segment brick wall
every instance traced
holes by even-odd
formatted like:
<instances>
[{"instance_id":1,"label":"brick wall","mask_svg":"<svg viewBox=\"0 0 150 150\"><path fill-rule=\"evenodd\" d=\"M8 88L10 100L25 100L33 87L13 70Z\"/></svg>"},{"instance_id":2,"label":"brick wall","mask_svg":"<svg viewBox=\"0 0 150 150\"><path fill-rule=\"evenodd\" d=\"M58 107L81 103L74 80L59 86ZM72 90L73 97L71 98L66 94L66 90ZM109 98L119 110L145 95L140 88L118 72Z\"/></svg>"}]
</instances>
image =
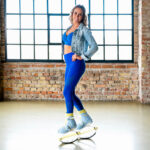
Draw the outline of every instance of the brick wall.
<instances>
[{"instance_id":1,"label":"brick wall","mask_svg":"<svg viewBox=\"0 0 150 150\"><path fill-rule=\"evenodd\" d=\"M1 51L2 53L1 49L1 45L0 47L0 101L2 101L3 97L3 85L2 80L3 82L3 77L2 72L3 74L3 70L2 66L3 68L2 63ZM1 14L0 17L0 46L1 44L1 37L2 39L1 32L2 25L1 22ZM1 5L1 0L0 2L0 7ZM0 8L0 13L1 11L1 6Z\"/></svg>"},{"instance_id":2,"label":"brick wall","mask_svg":"<svg viewBox=\"0 0 150 150\"><path fill-rule=\"evenodd\" d=\"M3 71L3 67L1 61L0 62L0 101L4 100L3 99L3 74L2 76Z\"/></svg>"},{"instance_id":3,"label":"brick wall","mask_svg":"<svg viewBox=\"0 0 150 150\"><path fill-rule=\"evenodd\" d=\"M3 96L2 98L3 95L3 90L2 92L3 87L2 82L2 70L1 72L2 68L2 65L0 61L0 101L2 101Z\"/></svg>"},{"instance_id":4,"label":"brick wall","mask_svg":"<svg viewBox=\"0 0 150 150\"><path fill-rule=\"evenodd\" d=\"M63 99L62 89L63 91L64 82L65 64L59 64L41 63L4 63L4 97L7 99L58 99L56 100ZM86 64L86 71L82 78L77 86L76 93L81 99L86 100L138 100L138 77L137 66L132 64L133 65L121 65L117 64L109 65L93 65Z\"/></svg>"},{"instance_id":5,"label":"brick wall","mask_svg":"<svg viewBox=\"0 0 150 150\"><path fill-rule=\"evenodd\" d=\"M148 102L148 97L144 93L148 91L147 88L145 89L146 82L148 79L148 74L143 74L146 73L149 67L144 68L142 74L145 76L140 77L142 82L142 87L139 86L139 77L140 79L139 70L139 35L138 28L139 23L138 16L139 2L138 0L134 0L134 10L135 8L134 17L134 63L108 63L110 64L102 63L86 63L86 71L77 86L76 90L76 94L83 100L102 100L106 101L113 100L122 100L120 101L128 100L132 100L144 102ZM5 58L5 49L4 42L5 44L4 37L5 39L4 30L4 25L3 23L2 36L2 47L3 73L3 77L4 99L18 99L22 100L24 99L33 100L37 99L38 100L44 100L42 99L51 100L64 100L63 91L64 83L65 63L12 63L4 62ZM144 90L143 94L141 98L139 95L139 89ZM142 58L143 65L148 64L147 59L143 60ZM144 53L145 57L149 53ZM148 44L142 43L146 46ZM145 40L146 43L149 39ZM147 5L144 6L148 8ZM147 21L147 19L142 21ZM3 17L3 10L2 15Z\"/></svg>"},{"instance_id":6,"label":"brick wall","mask_svg":"<svg viewBox=\"0 0 150 150\"><path fill-rule=\"evenodd\" d=\"M148 0L143 0L141 4L142 9L141 22L141 28L142 34L141 41L142 45L140 53L141 57L141 62L140 60L141 65L141 69L142 68L140 73L141 73L140 79L141 81L141 93L140 98L142 102L147 103L145 102L150 102L150 18L150 1Z\"/></svg>"},{"instance_id":7,"label":"brick wall","mask_svg":"<svg viewBox=\"0 0 150 150\"><path fill-rule=\"evenodd\" d=\"M3 97L3 77L2 72L3 74L2 68L1 57L0 60L0 101L2 101ZM0 50L1 52L1 48Z\"/></svg>"}]
</instances>

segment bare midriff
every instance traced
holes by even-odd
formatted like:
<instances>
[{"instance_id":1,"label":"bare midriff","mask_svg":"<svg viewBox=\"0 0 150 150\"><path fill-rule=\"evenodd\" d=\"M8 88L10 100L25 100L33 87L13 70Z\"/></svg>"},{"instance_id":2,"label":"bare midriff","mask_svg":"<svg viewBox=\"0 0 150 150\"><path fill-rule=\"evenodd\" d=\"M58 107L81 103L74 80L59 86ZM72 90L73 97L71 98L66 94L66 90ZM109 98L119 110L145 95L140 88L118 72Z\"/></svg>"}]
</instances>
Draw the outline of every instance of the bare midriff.
<instances>
[{"instance_id":1,"label":"bare midriff","mask_svg":"<svg viewBox=\"0 0 150 150\"><path fill-rule=\"evenodd\" d=\"M64 45L64 54L66 54L72 52L71 46L69 45Z\"/></svg>"}]
</instances>

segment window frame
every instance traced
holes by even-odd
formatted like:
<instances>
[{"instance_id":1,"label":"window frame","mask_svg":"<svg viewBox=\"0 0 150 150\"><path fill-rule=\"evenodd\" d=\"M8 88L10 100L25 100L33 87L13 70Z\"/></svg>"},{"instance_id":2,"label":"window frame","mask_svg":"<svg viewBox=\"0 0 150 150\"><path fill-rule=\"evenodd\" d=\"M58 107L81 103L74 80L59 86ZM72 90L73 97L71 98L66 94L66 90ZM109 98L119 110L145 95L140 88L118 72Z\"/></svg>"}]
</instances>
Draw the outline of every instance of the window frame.
<instances>
[{"instance_id":1,"label":"window frame","mask_svg":"<svg viewBox=\"0 0 150 150\"><path fill-rule=\"evenodd\" d=\"M52 63L59 62L64 62L63 57L63 55L61 55L61 60L57 60L49 59L49 45L60 45L63 43L52 43L54 44L49 43L49 30L50 32L49 25L49 20L50 15L60 15L61 17L61 29L58 30L61 30L61 35L63 34L62 23L62 16L69 16L69 14L64 13L63 15L62 11L62 4L61 6L61 13L59 14L50 14L48 4L49 0L45 0L47 1L47 13L35 13L34 2L34 0L33 1L33 13L27 13L29 14L23 13L21 13L21 0L19 0L19 13L6 13L6 0L4 0L4 4L5 20L6 22L6 16L9 15L19 15L19 29L10 29L13 30L19 30L20 38L20 43L18 44L7 44L7 35L6 33L9 28L7 29L5 24L5 58L6 62L54 62ZM30 44L34 46L34 58L32 59L9 59L7 57L7 45L19 45L20 47L20 58L21 58L21 45L30 45L28 44L21 44L21 20L21 15L24 15L22 14L29 15L33 15L33 29L28 29L33 31L34 43L34 44ZM103 0L103 13L98 14L94 13L94 14L91 13L90 2L92 0L89 0L89 13L87 13L88 21L88 26L91 31L97 31L95 30L102 31L103 31L103 44L98 44L98 46L102 46L103 47L104 57L105 59L105 45L106 47L105 40L105 34L104 34L106 30L111 30L109 29L105 29L105 24L103 20L103 29L91 29L90 26L90 16L93 15L102 15L104 20L106 15L117 15L117 29L112 29L113 31L117 31L117 44L113 45L109 44L109 46L117 46L117 51L118 51L117 55L119 55L119 46L124 44L119 44L119 33L120 29L118 29L119 19L118 19L120 14L118 12L118 0L117 1L117 14L106 14L104 9L105 1L106 0ZM37 29L35 29L35 15L47 15L47 29L45 29L48 33L47 44L35 44L35 34L35 30L39 30ZM131 29L126 29L124 30L131 31L132 35L131 37L132 39L131 44L127 45L126 43L124 46L131 46L132 48L132 59L130 60L104 60L106 59L100 60L89 60L85 62L90 63L134 63L134 0L131 0L132 4L131 5L131 14L122 14L121 12L121 15L131 15L131 20L132 26L131 24ZM47 45L48 59L35 59L35 45ZM64 0L61 0L61 5L62 3L62 1ZM75 6L76 4L76 0L75 1ZM120 30L123 31L123 29ZM23 30L25 30L24 28ZM42 28L41 30L43 30ZM62 37L61 38L62 40ZM118 56L117 57L118 59Z\"/></svg>"}]
</instances>

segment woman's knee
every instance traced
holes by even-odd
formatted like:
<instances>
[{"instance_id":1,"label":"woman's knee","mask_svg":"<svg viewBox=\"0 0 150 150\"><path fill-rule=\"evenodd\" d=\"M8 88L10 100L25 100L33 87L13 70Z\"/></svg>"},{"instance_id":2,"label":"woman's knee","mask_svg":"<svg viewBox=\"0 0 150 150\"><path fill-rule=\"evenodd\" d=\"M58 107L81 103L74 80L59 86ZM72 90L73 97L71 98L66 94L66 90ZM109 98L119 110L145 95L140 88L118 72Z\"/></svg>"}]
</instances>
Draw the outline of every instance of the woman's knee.
<instances>
[{"instance_id":1,"label":"woman's knee","mask_svg":"<svg viewBox=\"0 0 150 150\"><path fill-rule=\"evenodd\" d=\"M72 95L72 89L68 87L65 87L63 91L63 95L66 96L68 95Z\"/></svg>"}]
</instances>

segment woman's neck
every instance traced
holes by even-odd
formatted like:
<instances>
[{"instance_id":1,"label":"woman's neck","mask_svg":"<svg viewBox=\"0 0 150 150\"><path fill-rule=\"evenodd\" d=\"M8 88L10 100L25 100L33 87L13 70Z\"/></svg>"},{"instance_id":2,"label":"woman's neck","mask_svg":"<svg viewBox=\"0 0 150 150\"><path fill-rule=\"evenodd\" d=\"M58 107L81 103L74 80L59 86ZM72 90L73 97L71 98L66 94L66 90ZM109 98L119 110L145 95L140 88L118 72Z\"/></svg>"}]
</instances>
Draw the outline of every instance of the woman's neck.
<instances>
[{"instance_id":1,"label":"woman's neck","mask_svg":"<svg viewBox=\"0 0 150 150\"><path fill-rule=\"evenodd\" d=\"M77 29L78 28L80 24L76 24L78 23L74 24L71 26L75 29Z\"/></svg>"}]
</instances>

